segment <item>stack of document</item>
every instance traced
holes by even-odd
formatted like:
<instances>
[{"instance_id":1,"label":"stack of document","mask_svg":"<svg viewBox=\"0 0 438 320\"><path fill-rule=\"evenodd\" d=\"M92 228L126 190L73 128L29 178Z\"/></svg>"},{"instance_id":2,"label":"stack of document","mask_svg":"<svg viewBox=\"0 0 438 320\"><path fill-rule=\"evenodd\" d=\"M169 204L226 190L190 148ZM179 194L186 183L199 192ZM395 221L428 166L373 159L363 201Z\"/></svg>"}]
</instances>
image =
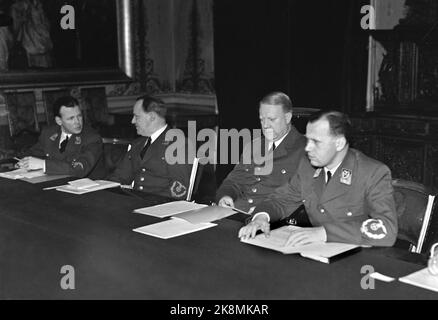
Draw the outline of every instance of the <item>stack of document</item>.
<instances>
[{"instance_id":1,"label":"stack of document","mask_svg":"<svg viewBox=\"0 0 438 320\"><path fill-rule=\"evenodd\" d=\"M164 239L166 239L178 236L216 226L212 221L219 220L236 213L232 209L215 206L210 206L184 201L176 201L158 205L134 210L134 212L161 218L172 216L170 220L149 225L134 229L132 230L134 231Z\"/></svg>"},{"instance_id":2,"label":"stack of document","mask_svg":"<svg viewBox=\"0 0 438 320\"><path fill-rule=\"evenodd\" d=\"M255 238L246 240L241 239L242 242L281 252L284 254L295 254L297 253L304 257L326 263L332 262L346 255L359 251L362 248L358 245L344 243L330 242L320 242L297 246L285 246L287 239L294 230L300 229L300 227L294 226L285 226L271 231L269 237L267 237L263 234L258 234Z\"/></svg>"},{"instance_id":3,"label":"stack of document","mask_svg":"<svg viewBox=\"0 0 438 320\"><path fill-rule=\"evenodd\" d=\"M174 215L180 213L207 207L207 205L194 203L195 202L181 201L173 201L175 202L170 202L163 204L143 208L135 209L134 212L137 213L148 215L160 218L162 218Z\"/></svg>"},{"instance_id":4,"label":"stack of document","mask_svg":"<svg viewBox=\"0 0 438 320\"><path fill-rule=\"evenodd\" d=\"M28 178L29 179L37 177L45 176L45 174L42 169L38 170L27 171L27 170L23 168L18 169L6 172L2 172L0 173L0 177L2 177L15 180L18 179Z\"/></svg>"},{"instance_id":5,"label":"stack of document","mask_svg":"<svg viewBox=\"0 0 438 320\"><path fill-rule=\"evenodd\" d=\"M401 278L399 278L399 281L412 285L416 286L433 291L438 292L438 276L435 276L431 274L428 270L428 268L425 268L418 271Z\"/></svg>"},{"instance_id":6,"label":"stack of document","mask_svg":"<svg viewBox=\"0 0 438 320\"><path fill-rule=\"evenodd\" d=\"M116 187L120 186L120 183L115 182L111 181L101 180L92 180L88 178L83 178L85 179L80 179L68 182L67 185L58 186L49 188L46 189L55 189L58 191L66 192L76 194L82 194L95 191Z\"/></svg>"}]
</instances>

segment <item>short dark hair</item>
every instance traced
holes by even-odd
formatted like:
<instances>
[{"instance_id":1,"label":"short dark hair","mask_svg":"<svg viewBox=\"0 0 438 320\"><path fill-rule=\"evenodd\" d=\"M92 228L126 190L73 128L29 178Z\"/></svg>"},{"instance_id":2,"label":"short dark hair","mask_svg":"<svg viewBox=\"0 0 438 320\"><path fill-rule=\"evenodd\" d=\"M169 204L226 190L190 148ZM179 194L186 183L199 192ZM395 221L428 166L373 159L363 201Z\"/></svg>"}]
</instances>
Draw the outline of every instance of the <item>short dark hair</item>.
<instances>
[{"instance_id":1,"label":"short dark hair","mask_svg":"<svg viewBox=\"0 0 438 320\"><path fill-rule=\"evenodd\" d=\"M348 144L350 137L352 126L350 118L346 114L339 111L334 110L330 110L326 111L322 110L311 115L308 120L308 123L313 123L319 120L324 119L328 121L329 125L330 133L336 136L343 135L346 139Z\"/></svg>"},{"instance_id":2,"label":"short dark hair","mask_svg":"<svg viewBox=\"0 0 438 320\"><path fill-rule=\"evenodd\" d=\"M167 111L166 107L164 103L161 99L149 96L150 95L144 95L137 98L136 101L138 101L142 100L142 108L144 112L152 112L152 111L159 115L161 118L165 119Z\"/></svg>"},{"instance_id":3,"label":"short dark hair","mask_svg":"<svg viewBox=\"0 0 438 320\"><path fill-rule=\"evenodd\" d=\"M60 117L60 110L63 106L68 108L72 108L78 106L79 108L79 104L78 100L70 96L64 96L59 98L54 102L53 107L53 112L54 116L56 116Z\"/></svg>"},{"instance_id":4,"label":"short dark hair","mask_svg":"<svg viewBox=\"0 0 438 320\"><path fill-rule=\"evenodd\" d=\"M265 104L278 105L282 106L284 113L291 112L292 114L292 103L290 99L286 94L282 92L276 91L277 92L272 92L263 97L261 101L260 100L260 104Z\"/></svg>"}]
</instances>

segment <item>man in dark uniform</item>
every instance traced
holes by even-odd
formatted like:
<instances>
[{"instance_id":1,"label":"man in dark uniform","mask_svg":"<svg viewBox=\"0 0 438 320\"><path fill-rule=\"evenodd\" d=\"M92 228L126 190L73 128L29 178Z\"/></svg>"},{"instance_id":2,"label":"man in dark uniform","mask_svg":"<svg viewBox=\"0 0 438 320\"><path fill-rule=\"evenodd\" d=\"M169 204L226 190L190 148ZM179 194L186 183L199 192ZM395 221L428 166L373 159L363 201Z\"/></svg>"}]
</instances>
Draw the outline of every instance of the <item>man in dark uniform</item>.
<instances>
[{"instance_id":1,"label":"man in dark uniform","mask_svg":"<svg viewBox=\"0 0 438 320\"><path fill-rule=\"evenodd\" d=\"M82 113L78 102L74 97L66 96L56 100L53 107L56 125L51 126L43 129L38 141L30 150L28 156L19 161L18 165L29 170L43 169L46 174L61 174L70 175L76 177L83 177L88 176L93 172L91 177L102 178L104 175L102 157L103 147L102 140L99 134L86 125L84 127Z\"/></svg>"},{"instance_id":2,"label":"man in dark uniform","mask_svg":"<svg viewBox=\"0 0 438 320\"><path fill-rule=\"evenodd\" d=\"M269 195L278 187L287 182L290 177L292 177L296 170L300 159L304 154L305 138L291 125L292 113L292 104L289 98L286 94L279 92L273 92L264 97L260 102L259 114L263 135L262 141L254 140L252 144L253 148L252 155L262 154L257 148L267 149L274 153L265 161L272 161L271 165L272 171L261 174L261 168L253 155L251 158L251 163L245 164L242 157L239 164L237 164L224 181L216 193L216 200L218 205L226 207L231 206L249 212Z\"/></svg>"},{"instance_id":3,"label":"man in dark uniform","mask_svg":"<svg viewBox=\"0 0 438 320\"><path fill-rule=\"evenodd\" d=\"M337 111L318 112L310 118L306 130L307 144L305 149L308 155L301 160L296 174L287 184L279 188L265 201L255 208L252 221L240 229L238 237L246 239L254 237L258 229L269 235L270 224L287 216L303 203L313 227L292 231L285 245L301 245L316 242L342 242L362 245L383 246L392 246L396 240L398 228L396 212L391 181L391 173L388 167L356 150L348 147L348 136L350 122L347 116Z\"/></svg>"},{"instance_id":4,"label":"man in dark uniform","mask_svg":"<svg viewBox=\"0 0 438 320\"><path fill-rule=\"evenodd\" d=\"M165 137L169 129L165 119L166 112L166 108L164 104L161 100L148 96L143 96L138 98L133 108L133 117L132 122L135 126L138 134L142 137L133 142L123 159L114 171L107 179L119 182L126 185L132 185L133 189L149 193L180 199L186 198L189 185L190 173L192 165L187 162L183 163L169 164L166 158L166 150L174 141L166 141Z\"/></svg>"}]
</instances>

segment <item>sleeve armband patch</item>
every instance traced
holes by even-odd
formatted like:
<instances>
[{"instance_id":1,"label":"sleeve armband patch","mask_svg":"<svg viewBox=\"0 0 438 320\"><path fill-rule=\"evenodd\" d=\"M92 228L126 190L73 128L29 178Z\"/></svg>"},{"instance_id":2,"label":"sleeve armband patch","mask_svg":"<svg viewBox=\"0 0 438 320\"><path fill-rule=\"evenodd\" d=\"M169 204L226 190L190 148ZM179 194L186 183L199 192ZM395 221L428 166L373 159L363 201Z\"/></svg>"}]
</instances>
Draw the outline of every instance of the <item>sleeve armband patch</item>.
<instances>
[{"instance_id":1,"label":"sleeve armband patch","mask_svg":"<svg viewBox=\"0 0 438 320\"><path fill-rule=\"evenodd\" d=\"M83 170L84 169L84 165L81 162L77 161L73 161L71 165L72 165L73 169L77 169L79 168Z\"/></svg>"},{"instance_id":2,"label":"sleeve armband patch","mask_svg":"<svg viewBox=\"0 0 438 320\"><path fill-rule=\"evenodd\" d=\"M379 240L385 238L387 234L387 230L382 221L383 220L377 219L368 219L362 223L361 229L361 233L367 237L373 239Z\"/></svg>"},{"instance_id":3,"label":"sleeve armband patch","mask_svg":"<svg viewBox=\"0 0 438 320\"><path fill-rule=\"evenodd\" d=\"M182 183L178 181L174 181L170 189L170 190L172 197L179 198L184 196L187 192L187 188Z\"/></svg>"}]
</instances>

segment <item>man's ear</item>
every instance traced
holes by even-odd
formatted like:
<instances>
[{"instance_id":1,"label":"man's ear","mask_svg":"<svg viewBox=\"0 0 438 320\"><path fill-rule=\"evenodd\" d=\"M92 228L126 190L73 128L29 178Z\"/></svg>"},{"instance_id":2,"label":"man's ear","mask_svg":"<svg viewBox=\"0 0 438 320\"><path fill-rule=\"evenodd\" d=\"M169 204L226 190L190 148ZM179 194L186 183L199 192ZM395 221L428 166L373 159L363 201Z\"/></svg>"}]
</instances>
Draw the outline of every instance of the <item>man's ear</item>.
<instances>
[{"instance_id":1,"label":"man's ear","mask_svg":"<svg viewBox=\"0 0 438 320\"><path fill-rule=\"evenodd\" d=\"M339 136L336 140L336 150L339 151L343 150L345 147L347 143L346 138L343 136Z\"/></svg>"},{"instance_id":2,"label":"man's ear","mask_svg":"<svg viewBox=\"0 0 438 320\"><path fill-rule=\"evenodd\" d=\"M150 111L149 113L148 111L148 115L150 119L150 121L154 121L156 119L157 115L154 111Z\"/></svg>"},{"instance_id":3,"label":"man's ear","mask_svg":"<svg viewBox=\"0 0 438 320\"><path fill-rule=\"evenodd\" d=\"M60 127L62 125L62 121L60 117L59 116L55 116L55 121Z\"/></svg>"},{"instance_id":4,"label":"man's ear","mask_svg":"<svg viewBox=\"0 0 438 320\"><path fill-rule=\"evenodd\" d=\"M292 112L288 112L285 114L286 120L287 121L285 122L290 123L292 119Z\"/></svg>"}]
</instances>

